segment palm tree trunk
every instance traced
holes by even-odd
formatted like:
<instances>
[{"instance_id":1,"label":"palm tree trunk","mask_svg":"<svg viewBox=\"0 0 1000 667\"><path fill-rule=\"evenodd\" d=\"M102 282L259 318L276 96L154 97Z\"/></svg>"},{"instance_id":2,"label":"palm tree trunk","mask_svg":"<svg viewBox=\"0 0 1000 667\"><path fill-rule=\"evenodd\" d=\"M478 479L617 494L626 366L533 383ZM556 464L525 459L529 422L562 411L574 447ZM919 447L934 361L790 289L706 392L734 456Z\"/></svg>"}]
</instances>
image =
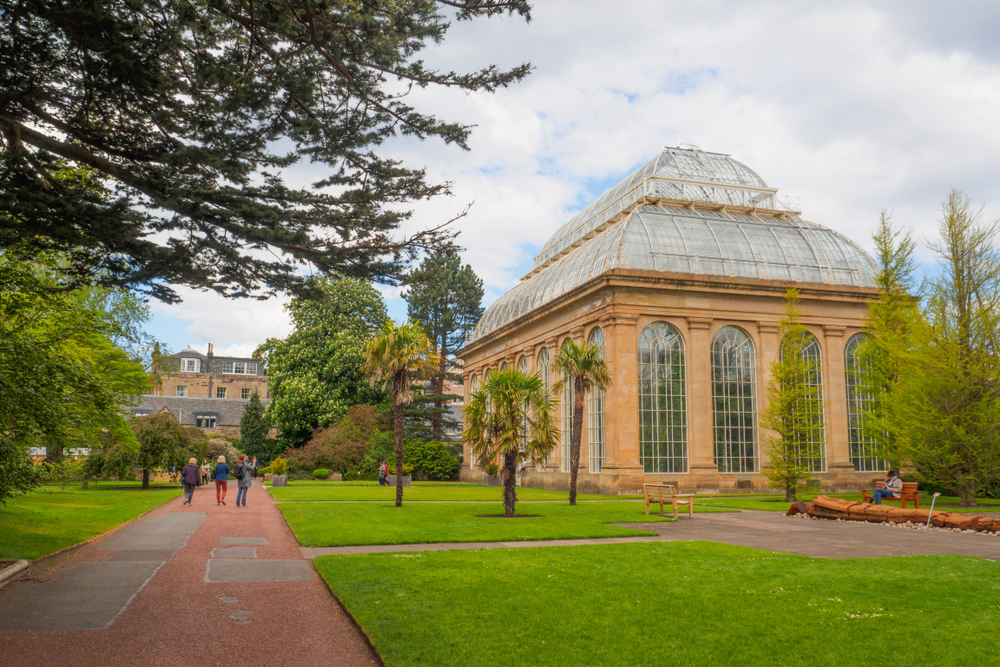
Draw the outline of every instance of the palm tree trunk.
<instances>
[{"instance_id":1,"label":"palm tree trunk","mask_svg":"<svg viewBox=\"0 0 1000 667\"><path fill-rule=\"evenodd\" d=\"M395 507L401 507L403 496L403 453L404 431L404 409L400 395L405 389L406 377L401 380L395 377L392 384L393 399L394 441L395 446L396 490Z\"/></svg>"},{"instance_id":2,"label":"palm tree trunk","mask_svg":"<svg viewBox=\"0 0 1000 667\"><path fill-rule=\"evenodd\" d=\"M504 485L504 496L505 518L513 518L515 515L516 493L516 455L508 453L504 455L503 479Z\"/></svg>"},{"instance_id":3,"label":"palm tree trunk","mask_svg":"<svg viewBox=\"0 0 1000 667\"><path fill-rule=\"evenodd\" d=\"M581 381L577 380L574 383L574 409L571 440L571 470L569 503L572 507L576 505L577 481L581 450L583 417L584 390Z\"/></svg>"}]
</instances>

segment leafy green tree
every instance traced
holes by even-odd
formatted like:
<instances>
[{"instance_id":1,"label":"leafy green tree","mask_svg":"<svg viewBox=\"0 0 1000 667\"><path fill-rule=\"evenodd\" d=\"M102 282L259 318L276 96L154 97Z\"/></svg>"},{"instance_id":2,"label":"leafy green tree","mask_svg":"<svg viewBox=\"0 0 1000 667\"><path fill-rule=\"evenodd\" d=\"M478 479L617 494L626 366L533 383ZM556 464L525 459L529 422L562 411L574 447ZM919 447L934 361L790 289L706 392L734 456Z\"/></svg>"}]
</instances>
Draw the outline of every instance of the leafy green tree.
<instances>
[{"instance_id":1,"label":"leafy green tree","mask_svg":"<svg viewBox=\"0 0 1000 667\"><path fill-rule=\"evenodd\" d=\"M767 438L768 466L762 470L770 481L771 486L785 490L785 501L794 502L797 494L811 477L812 463L820 458L823 438L823 404L816 394L815 379L819 371L818 360L805 354L808 334L800 322L798 290L790 289L786 295L786 311L780 325L781 348L779 356L771 365L771 379L767 387L768 405L761 415L760 425L773 433Z\"/></svg>"},{"instance_id":2,"label":"leafy green tree","mask_svg":"<svg viewBox=\"0 0 1000 667\"><path fill-rule=\"evenodd\" d=\"M480 390L472 395L464 411L467 426L462 436L479 462L485 467L501 461L500 471L504 487L505 517L514 517L516 504L516 477L519 465L526 460L542 460L555 446L560 433L554 419L554 402L538 374L528 376L514 368L490 374Z\"/></svg>"},{"instance_id":3,"label":"leafy green tree","mask_svg":"<svg viewBox=\"0 0 1000 667\"><path fill-rule=\"evenodd\" d=\"M254 389L245 408L240 424L241 445L243 452L252 458L256 457L263 467L270 459L271 453L267 435L270 428L270 424L259 396L258 392Z\"/></svg>"},{"instance_id":4,"label":"leafy green tree","mask_svg":"<svg viewBox=\"0 0 1000 667\"><path fill-rule=\"evenodd\" d=\"M433 480L450 480L454 477L461 465L460 460L450 452L448 447L445 443L434 441L426 442L405 442L404 447L404 464L413 465L414 474L420 479Z\"/></svg>"},{"instance_id":5,"label":"leafy green tree","mask_svg":"<svg viewBox=\"0 0 1000 667\"><path fill-rule=\"evenodd\" d=\"M360 280L325 276L312 279L310 286L310 297L294 297L287 307L294 330L285 340L269 339L254 353L267 363L271 401L267 413L271 423L279 429L279 445L283 450L301 446L310 440L314 430L340 421L352 405L381 403L383 395L381 386L372 386L364 370L366 343L379 332L388 319L383 298L370 284Z\"/></svg>"},{"instance_id":6,"label":"leafy green tree","mask_svg":"<svg viewBox=\"0 0 1000 667\"><path fill-rule=\"evenodd\" d=\"M410 215L405 204L450 192L448 183L429 183L424 173L386 155L393 136L436 137L466 150L470 127L425 114L408 104L407 92L415 87L449 87L471 92L491 92L518 82L531 71L527 63L505 71L493 65L471 73L441 72L416 57L427 44L440 44L452 22L509 13L531 18L527 0L416 0L292 3L274 0L47 2L4 2L0 28L0 247L25 238L34 250L68 251L81 279L135 285L162 300L177 301L172 283L207 288L232 296L247 296L260 286L276 291L302 285L300 267L307 263L324 272L385 281L395 281L404 258L449 241L447 221L404 238L394 234ZM311 188L288 188L279 172L305 160L321 168ZM67 166L95 171L90 188L57 176Z\"/></svg>"},{"instance_id":7,"label":"leafy green tree","mask_svg":"<svg viewBox=\"0 0 1000 667\"><path fill-rule=\"evenodd\" d=\"M381 333L369 342L366 349L365 370L375 383L387 383L392 397L395 450L395 470L403 471L404 443L404 409L411 399L411 380L437 367L439 358L431 342L416 323L399 325L389 322L383 326ZM402 506L403 489L402 474L396 474L396 507Z\"/></svg>"},{"instance_id":8,"label":"leafy green tree","mask_svg":"<svg viewBox=\"0 0 1000 667\"><path fill-rule=\"evenodd\" d=\"M121 413L121 406L130 404L148 388L148 378L141 365L111 341L123 331L119 317L103 309L104 301L96 288L71 290L63 271L66 260L56 253L31 254L21 247L0 251L0 458L0 503L14 493L26 491L39 481L28 465L27 450L31 447L46 447L53 462L61 459L64 447L88 447L108 432L133 449L137 445Z\"/></svg>"},{"instance_id":9,"label":"leafy green tree","mask_svg":"<svg viewBox=\"0 0 1000 667\"><path fill-rule=\"evenodd\" d=\"M939 222L939 240L928 245L943 261L941 272L925 282L922 316L911 321L909 344L892 350L901 358L899 380L888 397L887 410L895 415L901 453L926 481L956 493L963 507L975 507L977 495L1000 484L1000 251L997 246L1000 222L986 223L961 190L951 190L944 201Z\"/></svg>"},{"instance_id":10,"label":"leafy green tree","mask_svg":"<svg viewBox=\"0 0 1000 667\"><path fill-rule=\"evenodd\" d=\"M570 505L576 505L577 481L582 442L584 403L587 393L593 389L606 390L611 382L611 376L603 357L603 347L585 342L581 347L569 338L557 354L552 367L573 385L574 395L574 406L571 440L571 458L569 499ZM553 389L557 392L561 391L564 380L560 380Z\"/></svg>"},{"instance_id":11,"label":"leafy green tree","mask_svg":"<svg viewBox=\"0 0 1000 667\"><path fill-rule=\"evenodd\" d=\"M182 467L191 456L203 461L207 450L207 439L198 428L181 425L173 415L168 413L135 418L131 424L139 445L133 464L142 471L142 489L148 489L150 473L154 469L164 467Z\"/></svg>"},{"instance_id":12,"label":"leafy green tree","mask_svg":"<svg viewBox=\"0 0 1000 667\"><path fill-rule=\"evenodd\" d=\"M420 393L409 411L412 417L429 423L430 435L434 440L442 441L446 430L452 430L460 424L452 417L446 403L460 396L445 391L445 381L461 381L461 373L452 371L458 366L454 354L472 332L483 314L482 300L484 293L482 281L468 264L462 265L460 257L452 250L440 250L428 254L408 280L409 288L403 295L408 304L408 318L421 326L438 350L440 357L439 367L430 376L430 390Z\"/></svg>"}]
</instances>

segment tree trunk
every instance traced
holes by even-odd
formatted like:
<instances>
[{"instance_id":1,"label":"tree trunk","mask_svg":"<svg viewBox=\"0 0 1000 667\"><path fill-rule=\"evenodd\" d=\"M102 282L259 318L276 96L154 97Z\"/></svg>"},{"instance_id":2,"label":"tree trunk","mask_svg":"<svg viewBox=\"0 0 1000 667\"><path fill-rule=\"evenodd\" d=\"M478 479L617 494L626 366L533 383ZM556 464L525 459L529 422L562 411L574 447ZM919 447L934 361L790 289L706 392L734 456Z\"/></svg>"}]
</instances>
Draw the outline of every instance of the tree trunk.
<instances>
[{"instance_id":1,"label":"tree trunk","mask_svg":"<svg viewBox=\"0 0 1000 667\"><path fill-rule=\"evenodd\" d=\"M966 508L977 507L977 505L975 489L960 489L959 493L960 503L960 507Z\"/></svg>"},{"instance_id":2,"label":"tree trunk","mask_svg":"<svg viewBox=\"0 0 1000 667\"><path fill-rule=\"evenodd\" d=\"M584 389L580 380L574 378L574 409L571 440L571 460L569 505L576 506L577 481L581 450L583 418Z\"/></svg>"},{"instance_id":3,"label":"tree trunk","mask_svg":"<svg viewBox=\"0 0 1000 667\"><path fill-rule=\"evenodd\" d=\"M513 518L515 515L516 493L516 454L508 453L504 455L503 479L504 487L504 505L506 518Z\"/></svg>"},{"instance_id":4,"label":"tree trunk","mask_svg":"<svg viewBox=\"0 0 1000 667\"><path fill-rule=\"evenodd\" d=\"M144 468L142 472L142 489L149 489L149 484L150 470L145 468Z\"/></svg>"},{"instance_id":5,"label":"tree trunk","mask_svg":"<svg viewBox=\"0 0 1000 667\"><path fill-rule=\"evenodd\" d=\"M396 459L396 492L395 507L401 507L403 496L403 474L404 408L401 401L401 396L406 387L406 378L404 372L401 378L395 377L392 385L393 395L394 438Z\"/></svg>"}]
</instances>

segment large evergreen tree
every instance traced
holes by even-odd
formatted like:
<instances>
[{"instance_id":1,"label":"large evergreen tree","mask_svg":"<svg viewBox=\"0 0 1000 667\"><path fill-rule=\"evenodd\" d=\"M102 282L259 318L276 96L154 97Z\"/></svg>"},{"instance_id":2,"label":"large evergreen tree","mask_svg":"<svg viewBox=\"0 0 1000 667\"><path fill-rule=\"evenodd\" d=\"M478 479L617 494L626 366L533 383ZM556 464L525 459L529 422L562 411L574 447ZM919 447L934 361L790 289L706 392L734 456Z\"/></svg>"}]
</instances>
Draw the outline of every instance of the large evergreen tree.
<instances>
[{"instance_id":1,"label":"large evergreen tree","mask_svg":"<svg viewBox=\"0 0 1000 667\"><path fill-rule=\"evenodd\" d=\"M439 86L490 92L520 81L531 70L527 63L506 71L492 65L468 74L429 68L416 55L427 45L441 42L452 22L512 13L530 19L528 0L361 0L357 2L286 2L282 0L100 0L4 0L0 14L0 247L26 240L34 250L55 249L70 253L77 278L135 285L167 302L177 298L170 284L186 284L244 297L261 286L270 291L300 286L302 264L343 275L393 282L404 258L447 242L451 235L442 223L404 238L395 233L408 215L405 204L449 192L449 183L428 183L423 170L408 168L388 154L384 144L395 136L436 137L466 150L470 127L425 114L408 104L407 92L415 87ZM312 187L286 186L280 171L304 161L317 165ZM59 171L84 167L91 172L88 182L60 179Z\"/></svg>"},{"instance_id":2,"label":"large evergreen tree","mask_svg":"<svg viewBox=\"0 0 1000 667\"><path fill-rule=\"evenodd\" d=\"M483 313L482 300L484 293L482 281L468 264L462 265L460 257L454 251L444 250L430 253L408 280L410 287L403 295L408 304L408 318L418 323L440 353L439 367L429 378L430 390L419 393L409 411L412 421L429 423L429 435L439 441L443 440L446 432L458 426L458 421L452 417L447 405L448 401L458 398L457 394L446 392L445 381L458 381L462 378L454 354L472 332ZM414 433L422 430L414 423Z\"/></svg>"},{"instance_id":3,"label":"large evergreen tree","mask_svg":"<svg viewBox=\"0 0 1000 667\"><path fill-rule=\"evenodd\" d=\"M377 334L388 320L385 304L379 292L366 282L350 278L317 277L309 283L310 297L294 297L287 308L293 322L293 331L285 340L269 339L254 353L267 364L271 402L267 409L271 423L279 429L279 446L286 448L304 445L312 436L314 429L331 425L341 420L351 406L361 404L379 404L383 398L382 386L372 386L366 373L362 370L367 342Z\"/></svg>"}]
</instances>

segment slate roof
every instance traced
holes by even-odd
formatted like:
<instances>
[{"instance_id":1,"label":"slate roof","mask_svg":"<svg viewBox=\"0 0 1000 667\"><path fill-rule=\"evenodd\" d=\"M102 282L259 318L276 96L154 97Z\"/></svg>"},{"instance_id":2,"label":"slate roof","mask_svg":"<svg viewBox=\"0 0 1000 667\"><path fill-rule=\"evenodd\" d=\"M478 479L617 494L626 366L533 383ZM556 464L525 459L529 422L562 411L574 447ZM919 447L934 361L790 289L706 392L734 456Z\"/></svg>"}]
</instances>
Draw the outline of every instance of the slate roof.
<instances>
[{"instance_id":1,"label":"slate roof","mask_svg":"<svg viewBox=\"0 0 1000 667\"><path fill-rule=\"evenodd\" d=\"M147 411L153 414L158 414L166 407L183 425L195 425L195 415L215 415L217 419L217 426L238 426L249 400L208 398L180 397L149 395L143 395L138 406L129 407L129 412L133 414L140 411ZM262 399L261 403L265 406L270 402L266 399Z\"/></svg>"}]
</instances>

